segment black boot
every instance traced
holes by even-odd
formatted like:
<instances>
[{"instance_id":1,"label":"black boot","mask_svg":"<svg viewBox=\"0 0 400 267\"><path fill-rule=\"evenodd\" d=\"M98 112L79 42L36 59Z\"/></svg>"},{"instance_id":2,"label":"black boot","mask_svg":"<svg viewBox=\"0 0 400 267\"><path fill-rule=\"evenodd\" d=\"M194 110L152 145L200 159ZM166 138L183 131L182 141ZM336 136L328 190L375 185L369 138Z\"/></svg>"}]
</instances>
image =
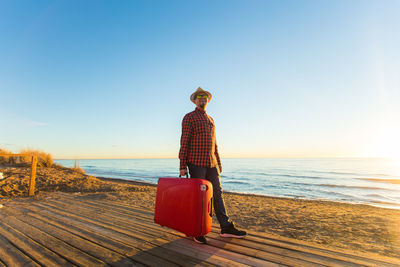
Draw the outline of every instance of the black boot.
<instances>
[{"instance_id":1,"label":"black boot","mask_svg":"<svg viewBox=\"0 0 400 267\"><path fill-rule=\"evenodd\" d=\"M244 231L243 231L236 229L233 223L231 222L229 226L221 228L221 232L220 235L221 237L225 237L242 238L244 237L248 234Z\"/></svg>"}]
</instances>

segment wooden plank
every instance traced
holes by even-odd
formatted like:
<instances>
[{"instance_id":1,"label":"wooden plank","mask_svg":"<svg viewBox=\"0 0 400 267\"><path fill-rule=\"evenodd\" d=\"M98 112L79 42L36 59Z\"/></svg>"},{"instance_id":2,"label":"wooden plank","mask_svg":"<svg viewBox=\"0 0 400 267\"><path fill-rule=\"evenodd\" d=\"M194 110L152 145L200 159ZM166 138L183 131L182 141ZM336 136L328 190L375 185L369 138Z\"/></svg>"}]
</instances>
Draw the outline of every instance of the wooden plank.
<instances>
[{"instance_id":1,"label":"wooden plank","mask_svg":"<svg viewBox=\"0 0 400 267\"><path fill-rule=\"evenodd\" d=\"M315 245L313 246L307 242L302 243L295 239L277 240L276 239L271 241L271 236L264 238L251 237L254 235L258 235L263 233L253 232L249 232L249 235L244 240L250 240L261 243L268 245L271 245L288 249L302 253L308 253L313 255L316 257L315 261L318 262L321 257L332 259L332 263L348 262L349 265L354 264L359 264L369 266L396 266L400 264L400 260L383 257L378 255L363 253L359 253L351 251L329 249L325 248L320 248ZM147 218L152 221L152 215L147 211L139 212L139 209L135 208L125 207L124 208L120 207L124 212L132 214L139 214L142 220L148 214ZM85 201L85 204L96 205L103 204L112 207L113 212L120 210L116 204L109 204L103 200L96 203L89 201ZM213 233L219 233L219 228L213 227ZM232 239L233 242L241 242L241 239Z\"/></svg>"},{"instance_id":2,"label":"wooden plank","mask_svg":"<svg viewBox=\"0 0 400 267\"><path fill-rule=\"evenodd\" d=\"M88 206L86 207L82 204L77 207L73 204L74 213L78 216L84 216L92 219L95 213L97 218L102 218L101 222L107 222L114 225L118 222L122 223L121 227L125 229L132 228L132 222L137 219L133 217L127 217L122 214L115 215L110 211L103 209L93 209L93 207ZM51 200L37 205L41 205L50 206L52 207L64 211L72 212L72 208L71 203L66 204L66 203L58 201ZM160 227L156 229L157 233L156 234L157 236L167 229ZM138 231L144 234L148 234L150 238L155 234L147 231ZM153 225L155 225L154 222L150 222ZM146 221L148 225L149 221Z\"/></svg>"},{"instance_id":3,"label":"wooden plank","mask_svg":"<svg viewBox=\"0 0 400 267\"><path fill-rule=\"evenodd\" d=\"M67 217L58 215L45 210L41 210L30 207L27 208L32 211L29 215L60 227L65 227L70 232L83 238L90 240L124 255L131 255L140 253L141 252L137 249L120 242L114 236L106 235L102 235L95 229L90 228L86 223L77 223ZM161 247L152 246L149 244L140 246L137 247L147 250L151 250L166 259L182 266L195 266L202 263L203 266L215 266L213 265L207 264L188 256L181 254L171 252L171 251Z\"/></svg>"},{"instance_id":4,"label":"wooden plank","mask_svg":"<svg viewBox=\"0 0 400 267\"><path fill-rule=\"evenodd\" d=\"M277 236L268 235L267 233L264 233L248 231L250 237L251 236L262 237L262 239L267 240L272 240L278 242L282 242L281 245L285 244L289 244L291 248L289 249L295 249L294 246L301 250L310 249L313 253L319 255L323 255L320 253L327 253L332 257L339 256L338 259L343 260L349 258L355 261L363 260L368 262L373 265L374 264L393 264L400 265L400 260L394 258L388 257L373 253L355 251L338 248L334 248L321 245L315 245L309 242ZM118 205L114 204L114 205L119 206L124 206L125 212L134 212L143 211L142 214L148 214L150 219L153 215L147 210L141 210L135 206L132 210L132 206L123 202L118 202ZM106 205L110 206L109 201L101 200L96 203L103 203ZM213 232L219 232L218 228L213 227ZM87 204L91 203L91 201L85 201ZM117 203L114 200L113 203Z\"/></svg>"},{"instance_id":5,"label":"wooden plank","mask_svg":"<svg viewBox=\"0 0 400 267\"><path fill-rule=\"evenodd\" d=\"M126 235L132 244L132 237L140 241L139 245L143 251L148 250L158 256L161 252L155 250L162 250L167 251L172 255L179 253L191 258L198 253L203 257L196 260L201 265L205 263L224 264L242 263L255 266L267 263L263 258L271 259L271 255L262 253L271 253L279 258L276 262L283 258L299 258L304 261L310 260L314 263L336 266L341 261L347 266L354 264L366 266L400 266L391 263L399 263L397 259L389 258L388 262L386 258L373 259L370 254L353 254L342 250L328 249L293 239L277 237L262 233L249 231L249 235L244 239L226 239L218 237L219 229L214 227L208 237L212 246L199 245L188 239L183 238L182 234L154 224L152 211L141 209L122 202L101 200L95 202L89 199L73 196L62 193L46 201L40 202L35 202L33 207L40 211L40 216L35 216L33 212L29 215L44 222L54 224L49 213L47 218L43 218L46 212L54 212L59 213L59 220L57 227L62 227L62 217L73 215L73 220L82 221L85 226L87 220L92 221L98 228L107 229L118 232L116 241L123 243L130 242L121 237ZM64 230L89 240L89 231L84 234L79 232L78 223L73 233L69 227ZM99 242L105 242L109 237L103 232L99 232L102 238ZM213 255L212 249L222 250L223 254ZM200 251L194 251L192 245L200 246ZM26 201L20 201L21 206L25 205ZM91 229L92 234L98 229ZM97 242L94 238L91 242ZM235 261L238 256L239 262ZM299 266L305 264L300 262ZM206 257L211 255L211 259ZM100 245L105 246L105 243Z\"/></svg>"},{"instance_id":6,"label":"wooden plank","mask_svg":"<svg viewBox=\"0 0 400 267\"><path fill-rule=\"evenodd\" d=\"M0 221L0 234L8 239L13 241L13 245L17 248L22 251L37 262L42 265L49 266L73 266L73 264L69 262L65 259L43 246L26 236L22 233L15 229L7 225Z\"/></svg>"},{"instance_id":7,"label":"wooden plank","mask_svg":"<svg viewBox=\"0 0 400 267\"><path fill-rule=\"evenodd\" d=\"M236 246L236 249L232 249L232 245L224 241L223 240L219 246L214 245L216 244L209 239L208 246L200 246L199 248L203 250L208 253L217 255L227 259L231 259L235 261L235 262L239 262L253 266L277 266L280 264L302 266L315 266L312 262L305 260L300 260L286 256L285 257L272 253L263 252L255 249L251 250L246 247ZM185 243L185 247L196 245L191 239L187 239L183 234L179 233L171 234L166 228L166 232L163 236L164 239L176 238L175 236L177 235L181 237L182 242L188 242L190 243ZM140 227L145 230L147 226L135 224L135 227Z\"/></svg>"},{"instance_id":8,"label":"wooden plank","mask_svg":"<svg viewBox=\"0 0 400 267\"><path fill-rule=\"evenodd\" d=\"M172 254L168 251L164 249L160 249L153 245L151 243L152 236L135 233L116 227L115 228L115 224L109 224L99 221L95 221L85 216L81 216L56 209L52 210L48 207L51 211L60 214L59 216L67 218L72 223L78 223L79 227L84 227L85 225L98 233L106 235L110 238L117 240L126 244L132 245L145 251L138 252L140 254L147 253L159 257L163 257L165 262L161 262L158 264L151 263L151 265L166 266L172 264L165 261L175 261L175 264L179 263L183 259L176 253ZM195 259L190 259L197 264L199 261ZM137 260L137 256L133 259ZM160 262L163 259L159 259Z\"/></svg>"},{"instance_id":9,"label":"wooden plank","mask_svg":"<svg viewBox=\"0 0 400 267\"><path fill-rule=\"evenodd\" d=\"M82 207L76 207L72 210L65 209L61 208L54 204L50 203L34 203L33 205L50 209L53 211L56 211L60 213L64 213L66 216L70 216L75 218L79 220L79 219L83 219L88 222L101 226L105 226L110 229L112 229L118 232L125 233L127 232L125 227L118 226L114 220L115 218L111 219L108 217L102 215L103 212L96 213L96 212L88 214ZM155 237L149 233L138 231L131 231L130 236L146 241L150 241ZM129 224L127 227L130 228Z\"/></svg>"},{"instance_id":10,"label":"wooden plank","mask_svg":"<svg viewBox=\"0 0 400 267\"><path fill-rule=\"evenodd\" d=\"M364 256L361 256L356 254L352 254L348 251L342 251L328 250L321 248L310 246L310 244L303 244L293 243L299 241L293 239L288 242L288 240L283 242L279 239L277 243L275 239L273 241L263 238L251 237L251 233L245 240L253 239L253 241L264 243L270 243L267 245L271 245L286 248L284 249L289 249L295 252L297 251L301 254L296 255L302 255L301 253L308 253L313 254L317 262L323 257L332 259L332 263L343 261L348 262L348 264L359 264L372 266L376 265L387 266L393 266L393 264L400 264L396 259L381 257L380 256L377 260L375 256L379 256L380 255L360 254ZM101 208L105 206L112 208L112 212L123 212L131 214L135 214L136 219L138 216L138 210L136 207L133 209L129 207L120 207L115 204L109 204L108 202L100 201L96 203L89 201L84 201L86 206L87 204ZM145 219L146 216L148 220L152 220L152 215L145 211L140 213L141 219ZM219 231L213 226L213 232ZM241 242L239 239L233 242ZM79 202L80 200L74 199Z\"/></svg>"},{"instance_id":11,"label":"wooden plank","mask_svg":"<svg viewBox=\"0 0 400 267\"><path fill-rule=\"evenodd\" d=\"M251 262L253 266L260 265L264 265L267 263L260 264L258 259L251 260L251 259L245 256L241 255L236 258L234 254L230 254L227 252L222 252L219 254L225 254L226 258L218 256L212 256L215 252L211 252L200 254L204 257L207 258L210 263L221 265L228 265L236 263L243 261ZM132 223L121 222L118 218L107 215L99 215L95 217L103 223L107 223L119 226L125 234L130 235L132 234L132 232L138 229L137 225L133 226L132 227ZM189 256L197 255L195 251L191 250L187 250L187 246L172 246L171 244L182 238L175 236L171 235L169 240L163 243L163 247L170 248L177 252L184 253ZM79 214L82 216L87 217L89 211L85 208L79 207L79 210L75 209L72 213L76 212L75 217ZM159 231L155 232L151 232L149 228L141 228L143 234L144 233L153 234L153 238L156 238L163 235ZM149 240L149 242L156 242L153 240ZM137 236L135 232L136 237L140 238L140 236ZM192 240L190 243L195 244ZM164 236L168 233L164 233ZM235 260L233 262L232 258ZM104 210L101 211L104 213Z\"/></svg>"},{"instance_id":12,"label":"wooden plank","mask_svg":"<svg viewBox=\"0 0 400 267\"><path fill-rule=\"evenodd\" d=\"M159 243L154 244L154 238L161 236L160 231L152 235L147 231L137 231L137 228L133 227L132 224L128 224L121 227L121 225L116 223L116 218L109 218L105 217L95 217L99 220L97 223L109 228L116 230L122 233L125 239L128 236L134 236L139 239L147 242L142 244L142 246L148 242L154 246L160 246ZM185 256L193 257L193 251L186 251L188 250L182 252L182 250L172 249L174 252L175 258L177 254L183 253ZM211 258L208 261L210 263L216 263L220 265L224 262L218 257L210 257L208 254L207 258ZM71 213L68 217L74 217L80 214L81 218L88 218L85 213L81 210L75 214L71 216ZM208 265L203 263L200 265ZM180 237L175 237L176 240ZM83 213L86 216L82 216ZM169 242L174 242L170 240Z\"/></svg>"},{"instance_id":13,"label":"wooden plank","mask_svg":"<svg viewBox=\"0 0 400 267\"><path fill-rule=\"evenodd\" d=\"M133 235L131 229L126 229L131 227L131 226L119 228L115 228L115 222L110 228L110 224L105 223L102 219L101 222L96 222L99 226L101 225L111 229L116 230L120 232L120 236L117 238L126 242L131 242L128 237ZM135 238L141 238L146 241L142 243L141 247L142 246L146 245L145 249L147 249L147 252L154 253L159 253L153 249L158 249L157 247L161 246L170 241L164 241L162 244L158 243L153 244L156 242L152 239L149 239L148 235L142 237L139 233L134 233ZM202 266L210 264L207 263L222 265L225 263L226 266L226 261L217 257L215 257L209 255L200 259L200 263ZM193 257L193 251L184 250L180 249L176 249L172 248L174 257L182 253L189 257ZM79 217L76 215L81 213L80 211L76 214L64 214L70 218L69 219ZM148 248L147 242L148 242L152 244L152 248ZM203 259L208 259L207 262L202 262ZM81 219L87 216L80 216ZM178 263L182 266L182 261ZM166 247L161 247L164 249ZM199 262L199 260L196 261Z\"/></svg>"},{"instance_id":14,"label":"wooden plank","mask_svg":"<svg viewBox=\"0 0 400 267\"><path fill-rule=\"evenodd\" d=\"M83 214L90 215L97 210L99 215L104 217L104 221L114 222L121 222L125 228L131 226L133 222L140 222L145 225L150 227L155 230L157 235L161 232L169 232L173 230L159 226L159 225L155 224L153 220L145 219L138 219L137 216L131 216L133 215L127 216L126 214L115 212L113 207L113 210L109 210L102 208L94 208L90 205L80 204L79 207L80 209L78 213L81 215ZM54 207L64 206L63 207L64 210L69 210L72 208L68 205L71 205L73 201L69 201L69 204L66 204L63 202L55 200L51 200L46 202L46 204L51 205ZM149 234L150 229L147 230ZM80 203L79 200L76 204Z\"/></svg>"},{"instance_id":15,"label":"wooden plank","mask_svg":"<svg viewBox=\"0 0 400 267\"><path fill-rule=\"evenodd\" d=\"M125 222L121 222L121 220L117 217L113 218L111 213L105 212L102 208L102 214L107 217L106 220L108 219L114 222L119 224ZM234 257L238 261L240 261L247 257L245 255L241 255L238 257ZM309 262L295 261L295 263L300 264L304 264L311 265L313 264ZM131 223L127 224L123 224L124 229L125 228L129 228L131 225ZM150 228L146 227L141 229L143 229L143 231L150 233L149 229ZM227 258L231 258L233 257L233 256L234 255L229 255L229 257L227 255ZM286 261L289 262L292 260L288 258L287 257ZM271 257L267 258L263 259L265 260L269 260ZM82 214L83 210L80 210L79 213ZM168 230L164 228L163 230L165 231L169 231ZM138 227L136 224L135 226L136 230ZM277 261L277 257L276 258L275 256L275 261ZM83 209L82 205L79 207ZM115 210L113 207L113 211ZM253 261L253 265L255 264ZM278 258L282 258L280 257L278 257Z\"/></svg>"},{"instance_id":16,"label":"wooden plank","mask_svg":"<svg viewBox=\"0 0 400 267\"><path fill-rule=\"evenodd\" d=\"M327 246L321 245L316 245L312 243L306 241L289 238L281 236L274 235L262 232L248 231L250 235L255 242L261 242L263 243L272 241L277 243L281 246L296 246L301 248L305 250L309 250L313 253L324 255L332 255L332 257L337 257L350 258L356 260L362 260L370 262L370 264L378 264L380 267L380 264L393 264L396 266L400 266L400 259L384 256L375 253L354 251L340 248L335 248Z\"/></svg>"},{"instance_id":17,"label":"wooden plank","mask_svg":"<svg viewBox=\"0 0 400 267\"><path fill-rule=\"evenodd\" d=\"M221 263L221 262L218 262L218 263ZM190 253L192 253L191 251ZM214 257L215 258L215 257ZM214 259L215 260L215 259Z\"/></svg>"},{"instance_id":18,"label":"wooden plank","mask_svg":"<svg viewBox=\"0 0 400 267\"><path fill-rule=\"evenodd\" d=\"M94 201L78 196L65 196L63 197L67 197L72 200L79 201L80 201L86 204L97 205L95 204L106 206L108 210L109 209L111 208L117 210L118 210L124 213L127 212L127 213L134 212L135 214L140 213L147 216L148 217L154 218L154 210L145 209L120 202L121 201L108 201L102 200Z\"/></svg>"},{"instance_id":19,"label":"wooden plank","mask_svg":"<svg viewBox=\"0 0 400 267\"><path fill-rule=\"evenodd\" d=\"M84 199L82 200L78 198L69 198L70 203L71 202L78 203L81 205L79 206L84 206L92 208L96 208L99 210L104 210L108 211L111 210L115 212L119 212L120 214L125 216L128 215L132 215L136 217L154 222L154 214L150 212L147 210L138 209L137 207L123 207L116 205L112 203L105 203L101 201L99 201L99 203L91 201ZM62 200L56 199L48 199L48 201L55 201L60 204L64 203L65 204L69 204Z\"/></svg>"},{"instance_id":20,"label":"wooden plank","mask_svg":"<svg viewBox=\"0 0 400 267\"><path fill-rule=\"evenodd\" d=\"M86 253L103 262L113 265L117 261L119 266L131 266L134 262L122 255L111 250L107 249L102 246L73 234L61 228L42 221L34 217L25 215L26 216L20 216L18 219L25 223L37 228L50 235L63 241L71 246L76 248Z\"/></svg>"},{"instance_id":21,"label":"wooden plank","mask_svg":"<svg viewBox=\"0 0 400 267\"><path fill-rule=\"evenodd\" d=\"M11 216L4 216L0 215L0 219L8 225L30 237L32 239L44 246L54 251L55 253L63 255L67 259L74 264L78 265L91 266L95 265L98 266L105 266L104 262L101 261L75 248L56 238L51 236L32 226L21 221L15 217Z\"/></svg>"},{"instance_id":22,"label":"wooden plank","mask_svg":"<svg viewBox=\"0 0 400 267\"><path fill-rule=\"evenodd\" d=\"M310 265L310 266L314 263L322 264L323 263L328 264L335 266L329 259L321 260L320 258L314 259L313 255L302 254L299 258L299 254L293 255L289 252L282 249L278 251L282 253L286 257L284 261L287 264L297 264ZM250 250L246 247L241 247L239 248L232 246L232 248L236 248L234 252L253 256L258 255L259 259L261 255L265 256L261 259L272 261L279 263L283 263L281 259L283 257L277 253L277 249L272 249L265 254L260 253L256 250ZM117 208L113 207L112 211L106 211L103 209L101 209L104 216L106 216L111 220L115 222L122 222L118 218L118 214L114 219L112 213L115 213ZM149 233L150 233L149 228L150 224L141 229ZM229 251L228 244L223 247ZM239 260L245 256L242 256L237 258ZM124 227L129 227L129 225L124 225ZM134 227L138 228L137 223ZM83 208L84 204L79 207ZM297 259L301 260L296 262L296 258ZM270 252L275 253L275 254L268 253ZM79 212L82 213L82 210ZM71 201L68 202L71 203Z\"/></svg>"},{"instance_id":23,"label":"wooden plank","mask_svg":"<svg viewBox=\"0 0 400 267\"><path fill-rule=\"evenodd\" d=\"M298 244L294 242L297 240L286 242L280 240L276 240L254 236L250 233L246 238L242 240L238 239L232 239L231 243L236 243L241 244L241 242L250 241L254 244L261 244L261 247L267 248L269 245L294 251L308 253L314 255L331 258L332 259L360 265L367 266L399 266L395 259L391 259L391 262L381 258L376 259L371 256L368 257L351 254L348 252L343 252L327 250L323 248L321 248L305 245L307 244ZM212 232L217 235L220 232L213 229Z\"/></svg>"},{"instance_id":24,"label":"wooden plank","mask_svg":"<svg viewBox=\"0 0 400 267\"><path fill-rule=\"evenodd\" d=\"M347 262L341 261L336 261L329 258L323 257L319 257L305 253L296 253L292 251L284 249L271 246L253 246L250 242L238 244L235 244L228 242L222 238L218 238L215 234L208 235L209 238L208 243L213 246L235 252L253 256L278 263L299 266L344 266L360 266L355 264L351 264Z\"/></svg>"},{"instance_id":25,"label":"wooden plank","mask_svg":"<svg viewBox=\"0 0 400 267\"><path fill-rule=\"evenodd\" d=\"M11 243L8 239L1 235L0 236L0 259L3 264L7 266L40 266L25 254L15 247L13 243Z\"/></svg>"},{"instance_id":26,"label":"wooden plank","mask_svg":"<svg viewBox=\"0 0 400 267\"><path fill-rule=\"evenodd\" d=\"M159 245L177 252L183 253L191 256L201 260L207 262L214 264L218 266L251 266L251 265L241 263L237 261L236 262L236 258L229 259L224 257L217 253L213 253L212 251L205 251L202 248L209 246L195 243L186 239L178 239L175 241L167 241L161 238L159 239L153 240L159 244ZM189 241L190 245L181 244L185 241ZM268 262L264 262L264 266L268 266ZM258 266L260 265L256 264L252 266Z\"/></svg>"},{"instance_id":27,"label":"wooden plank","mask_svg":"<svg viewBox=\"0 0 400 267\"><path fill-rule=\"evenodd\" d=\"M168 260L164 259L164 260L159 258L158 256L156 257L145 251L143 251L137 250L136 253L126 253L125 255L136 261L146 265L161 266L174 266ZM111 234L110 233L106 231L101 231L104 230L100 228L101 232L106 232L107 235ZM132 238L131 238L129 243L133 243ZM81 223L80 227L84 226ZM133 241L135 242L138 240L136 239ZM124 234L125 239L126 241L126 237Z\"/></svg>"},{"instance_id":28,"label":"wooden plank","mask_svg":"<svg viewBox=\"0 0 400 267\"><path fill-rule=\"evenodd\" d=\"M198 244L187 238L182 238L177 240L174 242L168 242L164 245L167 247L172 247L172 246L176 249L180 251L184 249L190 251L192 254L194 250L195 252L204 255L210 255L217 256L226 261L232 261L236 264L241 264L251 266L265 266L272 267L283 266L274 262L270 259L267 260L250 256L246 254L242 253L236 253L231 251L224 248L218 248L211 245L212 244L202 245Z\"/></svg>"},{"instance_id":29,"label":"wooden plank","mask_svg":"<svg viewBox=\"0 0 400 267\"><path fill-rule=\"evenodd\" d=\"M139 226L135 221L134 227L132 224L134 220L133 218L128 221L120 218L119 213L117 216L113 215L113 211L107 211L101 208L101 214L99 214L97 218L104 222L112 223L130 231L133 227L136 231L140 230L145 233L152 234L154 235L154 237L160 236L160 230L165 232L164 237L168 236L169 230L164 228L160 228L153 223L153 225L150 224L146 225ZM249 249L243 248L241 255L235 255L227 251L223 253L224 252L220 252L225 256L226 259L235 259L236 262L246 262L250 265L259 265L256 263L257 259L250 259L249 255L245 253ZM288 264L295 264L303 266L313 266L313 262L307 261L294 259L287 257L283 260ZM88 216L93 210L89 207L84 207L84 205L79 205L81 206L73 211L78 214ZM272 261L282 263L281 256L277 256L273 254L265 254L263 260L266 261ZM60 205L64 205L67 210L73 209L67 206L72 204L70 200L68 204L63 203L59 203ZM253 251L251 256L258 254ZM59 201L48 201L51 202L56 203ZM259 253L258 258L261 258L261 254ZM235 250L236 253L241 250ZM178 236L183 237L182 234ZM153 227L154 224L157 228ZM272 257L275 260L271 260Z\"/></svg>"},{"instance_id":30,"label":"wooden plank","mask_svg":"<svg viewBox=\"0 0 400 267\"><path fill-rule=\"evenodd\" d=\"M113 213L117 212L118 208L116 205L113 205L111 204L112 210ZM315 262L320 264L324 263L326 264L330 261L325 259L325 261L318 260L314 260L317 261ZM310 256L309 254L307 258L307 256L300 257L301 258L299 259L306 260L310 260ZM125 209L125 211L129 211L129 213L134 214L136 215L136 211L134 212L132 212L132 209L128 208L130 209ZM279 251L281 252L283 251L283 253L285 256L289 256L284 254L289 254L283 250ZM93 205L100 207L99 205L95 203L90 203ZM107 213L108 216L111 214ZM242 249L241 247L239 250ZM235 251L238 252L238 250ZM296 258L300 258L298 257L296 257ZM344 263L342 262L341 262L342 264ZM226 245L225 248L226 250ZM276 253L275 250L274 252ZM86 202L85 204L87 204Z\"/></svg>"}]
</instances>

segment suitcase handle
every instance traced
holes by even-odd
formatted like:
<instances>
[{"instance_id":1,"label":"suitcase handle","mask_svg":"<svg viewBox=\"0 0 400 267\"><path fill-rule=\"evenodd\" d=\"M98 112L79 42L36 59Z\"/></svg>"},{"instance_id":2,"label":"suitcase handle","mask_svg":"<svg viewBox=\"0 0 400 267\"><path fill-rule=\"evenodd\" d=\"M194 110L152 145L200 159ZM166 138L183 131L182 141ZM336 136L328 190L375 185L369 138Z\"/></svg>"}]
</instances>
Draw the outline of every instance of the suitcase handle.
<instances>
[{"instance_id":1,"label":"suitcase handle","mask_svg":"<svg viewBox=\"0 0 400 267\"><path fill-rule=\"evenodd\" d=\"M185 178L189 178L189 177L187 172L185 176L187 177ZM182 178L181 174L180 176L179 174L179 178Z\"/></svg>"}]
</instances>

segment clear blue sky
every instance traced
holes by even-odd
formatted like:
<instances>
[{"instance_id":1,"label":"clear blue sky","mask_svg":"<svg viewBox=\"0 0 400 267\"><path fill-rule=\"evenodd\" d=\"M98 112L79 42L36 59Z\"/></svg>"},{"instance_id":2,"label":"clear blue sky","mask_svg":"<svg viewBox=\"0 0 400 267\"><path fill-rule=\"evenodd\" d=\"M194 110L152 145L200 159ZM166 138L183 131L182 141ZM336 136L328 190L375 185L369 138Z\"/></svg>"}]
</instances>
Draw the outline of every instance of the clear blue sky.
<instances>
[{"instance_id":1,"label":"clear blue sky","mask_svg":"<svg viewBox=\"0 0 400 267\"><path fill-rule=\"evenodd\" d=\"M188 97L199 85L214 95L207 112L215 119L220 152L223 157L307 157L400 156L400 107L400 1L233 1L0 1L0 146L15 152L23 148L42 149L60 158L177 157L178 152L182 117L195 108Z\"/></svg>"}]
</instances>

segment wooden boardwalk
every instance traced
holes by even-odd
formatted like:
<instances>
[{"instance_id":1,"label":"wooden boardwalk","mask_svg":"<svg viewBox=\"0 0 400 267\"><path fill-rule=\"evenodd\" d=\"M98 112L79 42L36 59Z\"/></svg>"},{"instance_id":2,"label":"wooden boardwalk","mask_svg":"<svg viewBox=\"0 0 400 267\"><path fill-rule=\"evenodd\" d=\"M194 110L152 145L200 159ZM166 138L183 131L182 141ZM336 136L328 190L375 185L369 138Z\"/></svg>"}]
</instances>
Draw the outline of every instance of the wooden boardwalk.
<instances>
[{"instance_id":1,"label":"wooden boardwalk","mask_svg":"<svg viewBox=\"0 0 400 267\"><path fill-rule=\"evenodd\" d=\"M252 232L244 239L230 239L218 237L218 228L214 227L208 237L209 245L199 245L178 232L156 225L153 221L153 211L129 205L125 202L63 193L55 193L44 199L21 198L5 202L0 210L0 266L105 266L109 265L116 266L380 266L400 266L400 260L376 255L323 248L304 242L287 238L272 236L262 233Z\"/></svg>"}]
</instances>

